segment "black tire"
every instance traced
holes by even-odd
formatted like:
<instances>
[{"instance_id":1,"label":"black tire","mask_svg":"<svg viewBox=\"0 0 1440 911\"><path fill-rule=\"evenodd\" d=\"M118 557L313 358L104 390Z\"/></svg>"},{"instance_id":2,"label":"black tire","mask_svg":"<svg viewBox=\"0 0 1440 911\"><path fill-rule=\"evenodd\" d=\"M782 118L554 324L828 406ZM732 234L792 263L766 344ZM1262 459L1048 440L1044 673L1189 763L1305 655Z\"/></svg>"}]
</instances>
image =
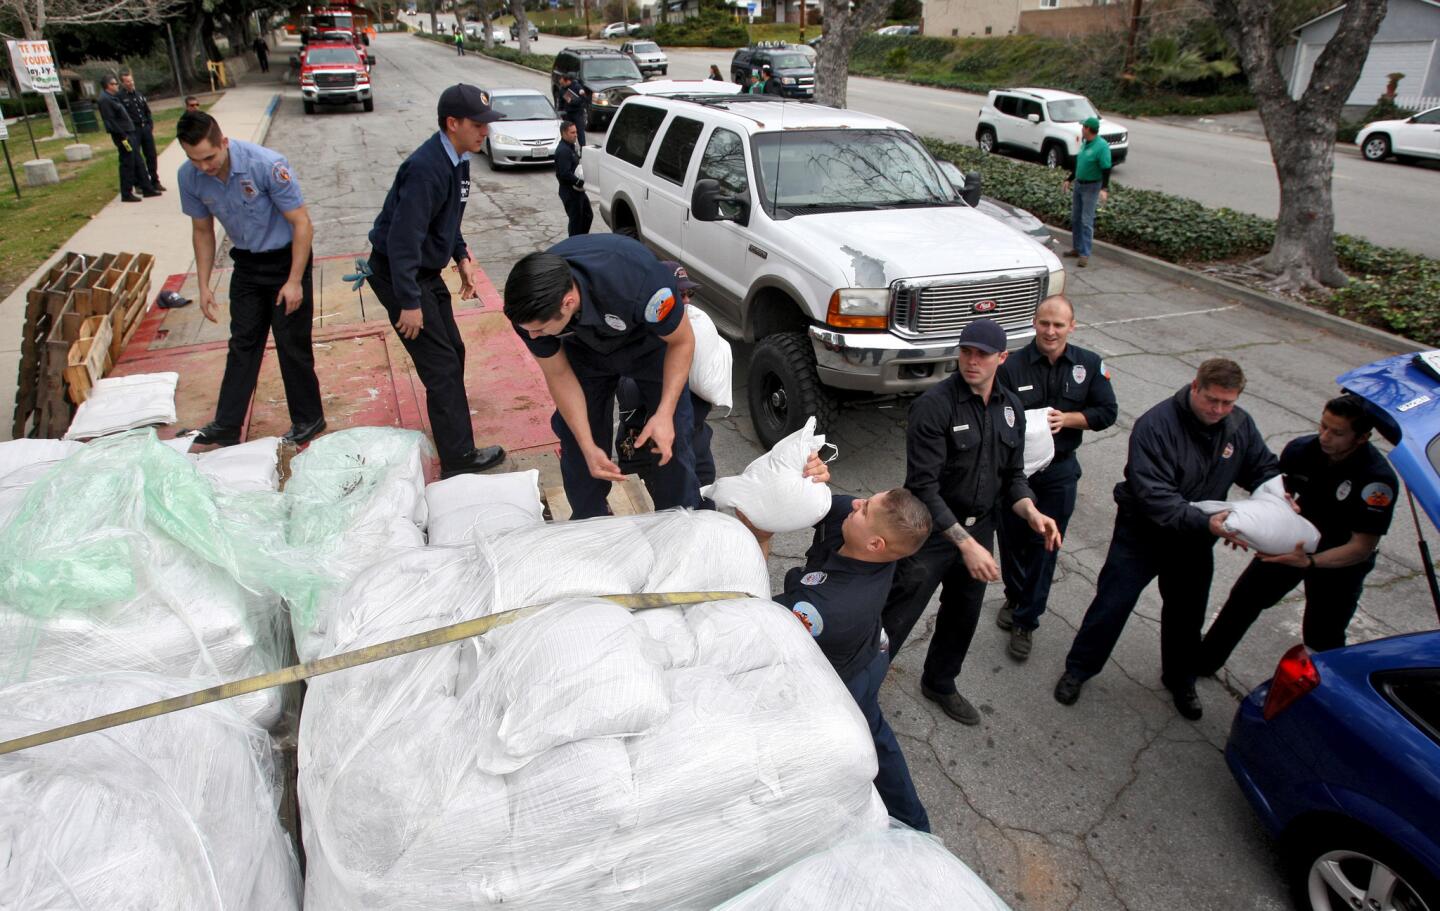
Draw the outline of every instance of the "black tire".
<instances>
[{"instance_id":1,"label":"black tire","mask_svg":"<svg viewBox=\"0 0 1440 911\"><path fill-rule=\"evenodd\" d=\"M977 129L977 145L982 152L988 153L992 153L998 150L998 144L995 132L990 126L982 126Z\"/></svg>"},{"instance_id":2,"label":"black tire","mask_svg":"<svg viewBox=\"0 0 1440 911\"><path fill-rule=\"evenodd\" d=\"M495 171L501 170L501 166L495 161L489 140L487 138L484 150L487 162L490 170Z\"/></svg>"},{"instance_id":3,"label":"black tire","mask_svg":"<svg viewBox=\"0 0 1440 911\"><path fill-rule=\"evenodd\" d=\"M1067 163L1067 155L1062 145L1053 142L1046 145L1042 152L1042 162L1048 168L1055 169L1064 168Z\"/></svg>"},{"instance_id":4,"label":"black tire","mask_svg":"<svg viewBox=\"0 0 1440 911\"><path fill-rule=\"evenodd\" d=\"M1362 155L1367 161L1380 162L1391 155L1392 148L1388 135L1382 133L1369 136L1362 147Z\"/></svg>"},{"instance_id":5,"label":"black tire","mask_svg":"<svg viewBox=\"0 0 1440 911\"><path fill-rule=\"evenodd\" d=\"M365 112L373 112L374 108L374 99L365 99L362 103L364 113Z\"/></svg>"},{"instance_id":6,"label":"black tire","mask_svg":"<svg viewBox=\"0 0 1440 911\"><path fill-rule=\"evenodd\" d=\"M837 403L822 385L818 376L814 351L804 332L783 332L767 336L758 342L752 354L748 380L748 400L753 427L762 446L768 450L782 439L802 427L810 415L817 417L817 432L823 432L834 424L838 410Z\"/></svg>"},{"instance_id":7,"label":"black tire","mask_svg":"<svg viewBox=\"0 0 1440 911\"><path fill-rule=\"evenodd\" d=\"M316 112L316 104L313 102L308 100L303 102L304 110L304 114L311 115Z\"/></svg>"},{"instance_id":8,"label":"black tire","mask_svg":"<svg viewBox=\"0 0 1440 911\"><path fill-rule=\"evenodd\" d=\"M1396 876L1395 907L1440 909L1440 883L1409 856L1386 840L1357 825L1338 824L1321 827L1297 839L1287 853L1291 891L1297 907L1303 911L1332 911L1336 909L1348 909L1352 906L1328 885L1320 865L1330 865L1331 876L1338 876L1363 890L1370 881L1371 871L1382 865Z\"/></svg>"}]
</instances>

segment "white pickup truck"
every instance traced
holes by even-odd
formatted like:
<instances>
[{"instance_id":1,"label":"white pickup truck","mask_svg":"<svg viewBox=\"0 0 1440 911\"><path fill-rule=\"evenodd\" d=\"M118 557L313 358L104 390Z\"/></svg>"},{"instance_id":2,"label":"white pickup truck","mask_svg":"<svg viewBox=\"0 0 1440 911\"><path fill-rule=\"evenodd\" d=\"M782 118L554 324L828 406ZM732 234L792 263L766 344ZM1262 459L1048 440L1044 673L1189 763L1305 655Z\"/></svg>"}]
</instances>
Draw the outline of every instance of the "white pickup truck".
<instances>
[{"instance_id":1,"label":"white pickup truck","mask_svg":"<svg viewBox=\"0 0 1440 911\"><path fill-rule=\"evenodd\" d=\"M726 335L756 343L748 371L749 407L758 438L767 448L816 415L822 427L832 422L840 398L920 392L955 369L959 331L972 320L989 316L1006 328L1013 348L1033 338L1032 318L1040 299L1063 290L1065 274L1058 258L1040 242L979 212L909 130L883 118L778 98L710 93L631 97L621 107L602 148L587 150L584 168L607 224L616 232L633 234L666 258L682 262L702 288L700 301Z\"/></svg>"}]
</instances>

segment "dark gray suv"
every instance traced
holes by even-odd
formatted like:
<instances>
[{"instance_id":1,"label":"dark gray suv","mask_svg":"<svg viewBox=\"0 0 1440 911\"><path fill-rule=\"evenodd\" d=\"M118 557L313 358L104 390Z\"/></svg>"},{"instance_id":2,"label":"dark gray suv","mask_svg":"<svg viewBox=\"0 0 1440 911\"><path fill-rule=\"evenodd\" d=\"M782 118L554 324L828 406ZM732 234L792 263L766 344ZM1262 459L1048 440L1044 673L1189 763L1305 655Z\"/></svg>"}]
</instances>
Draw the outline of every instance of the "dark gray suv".
<instances>
[{"instance_id":1,"label":"dark gray suv","mask_svg":"<svg viewBox=\"0 0 1440 911\"><path fill-rule=\"evenodd\" d=\"M561 108L559 80L561 75L569 75L591 92L586 121L586 129L595 129L608 125L621 99L611 97L609 90L641 82L644 78L633 60L613 48L571 47L563 50L556 55L551 75L552 97L557 108Z\"/></svg>"}]
</instances>

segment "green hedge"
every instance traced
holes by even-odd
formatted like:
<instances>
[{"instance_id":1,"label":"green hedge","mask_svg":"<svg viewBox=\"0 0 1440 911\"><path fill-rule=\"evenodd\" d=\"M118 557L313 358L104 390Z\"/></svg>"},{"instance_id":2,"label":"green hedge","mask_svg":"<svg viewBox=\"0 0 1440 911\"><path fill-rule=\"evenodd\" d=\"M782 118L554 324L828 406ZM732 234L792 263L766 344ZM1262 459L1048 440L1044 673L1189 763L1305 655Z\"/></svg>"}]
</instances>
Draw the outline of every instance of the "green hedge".
<instances>
[{"instance_id":1,"label":"green hedge","mask_svg":"<svg viewBox=\"0 0 1440 911\"><path fill-rule=\"evenodd\" d=\"M1118 182L1112 185L1108 202L1097 210L1096 238L1171 262L1193 264L1246 259L1264 254L1274 242L1274 220L1223 208L1213 209L1187 198L1124 186ZM1440 261L1345 235L1336 236L1337 256L1352 282L1327 296L1312 296L1310 303L1339 315L1407 336L1425 344L1440 344ZM975 148L926 137L925 144L937 157L955 162L963 171L981 171L985 194L1025 209L1047 223L1069 228L1070 197L1061 190L1063 174L1026 161L984 154Z\"/></svg>"},{"instance_id":2,"label":"green hedge","mask_svg":"<svg viewBox=\"0 0 1440 911\"><path fill-rule=\"evenodd\" d=\"M745 27L733 21L723 14L708 10L698 16L675 23L659 23L654 28L654 39L663 46L715 47L720 48L742 47L749 44L749 33Z\"/></svg>"},{"instance_id":3,"label":"green hedge","mask_svg":"<svg viewBox=\"0 0 1440 911\"><path fill-rule=\"evenodd\" d=\"M486 51L481 40L467 38L464 42L464 46L467 51L515 63L540 72L549 73L553 70L554 55L536 54L522 54L516 49L503 45L498 45ZM454 40L452 36L446 35L439 36L426 32L416 32L418 36L453 48Z\"/></svg>"}]
</instances>

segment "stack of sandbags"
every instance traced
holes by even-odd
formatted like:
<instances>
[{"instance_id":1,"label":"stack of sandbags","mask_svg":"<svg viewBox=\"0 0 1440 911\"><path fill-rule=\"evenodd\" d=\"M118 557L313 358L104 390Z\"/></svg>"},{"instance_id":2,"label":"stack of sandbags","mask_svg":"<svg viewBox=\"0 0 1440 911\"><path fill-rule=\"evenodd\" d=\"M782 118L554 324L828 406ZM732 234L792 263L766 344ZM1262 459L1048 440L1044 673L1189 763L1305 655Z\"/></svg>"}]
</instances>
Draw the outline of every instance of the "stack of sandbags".
<instances>
[{"instance_id":1,"label":"stack of sandbags","mask_svg":"<svg viewBox=\"0 0 1440 911\"><path fill-rule=\"evenodd\" d=\"M947 850L937 838L902 827L864 833L796 863L719 907L715 911L862 911L1009 911L1009 907L977 874Z\"/></svg>"},{"instance_id":2,"label":"stack of sandbags","mask_svg":"<svg viewBox=\"0 0 1440 911\"><path fill-rule=\"evenodd\" d=\"M190 911L298 910L301 880L296 856L278 821L268 736L224 704L211 704L0 757L0 908L172 909ZM187 681L125 673L16 685L0 691L0 741L185 692Z\"/></svg>"},{"instance_id":3,"label":"stack of sandbags","mask_svg":"<svg viewBox=\"0 0 1440 911\"><path fill-rule=\"evenodd\" d=\"M279 489L278 457L281 439L277 437L266 437L197 454L189 453L202 475L218 486L233 492L273 492Z\"/></svg>"},{"instance_id":4,"label":"stack of sandbags","mask_svg":"<svg viewBox=\"0 0 1440 911\"><path fill-rule=\"evenodd\" d=\"M30 487L56 465L83 448L84 444L78 442L46 439L21 439L0 443L0 527L8 523L18 510Z\"/></svg>"},{"instance_id":5,"label":"stack of sandbags","mask_svg":"<svg viewBox=\"0 0 1440 911\"><path fill-rule=\"evenodd\" d=\"M539 470L495 474L463 474L427 485L424 494L428 511L427 542L433 546L468 544L475 535L496 535L543 523L543 504L539 492Z\"/></svg>"},{"instance_id":6,"label":"stack of sandbags","mask_svg":"<svg viewBox=\"0 0 1440 911\"><path fill-rule=\"evenodd\" d=\"M506 609L561 599L542 611L484 636L311 681L302 718L299 783L308 862L306 898L308 908L706 908L846 836L885 827L886 815L871 784L876 768L873 745L859 710L803 627L773 601L744 598L632 613L593 594L724 589L768 597L767 568L753 539L735 520L713 513L674 512L523 529L463 547L431 548L400 555L357 578L343 598L345 616L332 623L324 652L332 654Z\"/></svg>"}]
</instances>

